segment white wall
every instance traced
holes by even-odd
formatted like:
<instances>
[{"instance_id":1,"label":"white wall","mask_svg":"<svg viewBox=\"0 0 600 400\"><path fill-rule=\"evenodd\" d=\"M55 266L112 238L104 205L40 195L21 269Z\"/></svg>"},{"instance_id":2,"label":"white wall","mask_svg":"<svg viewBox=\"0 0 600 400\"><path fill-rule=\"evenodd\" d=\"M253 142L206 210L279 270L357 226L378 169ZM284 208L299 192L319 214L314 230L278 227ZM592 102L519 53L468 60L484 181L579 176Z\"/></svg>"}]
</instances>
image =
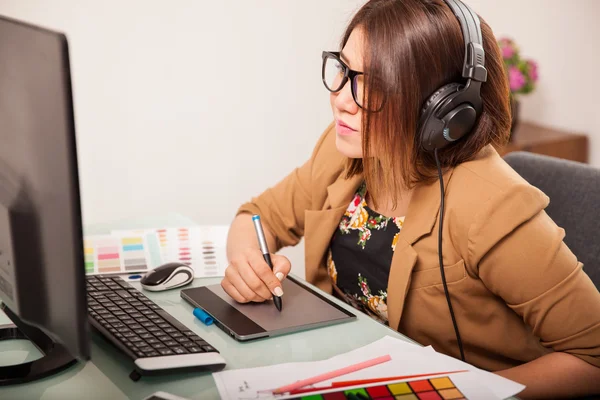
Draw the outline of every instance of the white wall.
<instances>
[{"instance_id":1,"label":"white wall","mask_svg":"<svg viewBox=\"0 0 600 400\"><path fill-rule=\"evenodd\" d=\"M598 72L600 64L600 1L596 0L467 0L469 4L490 24L497 37L510 36L517 41L522 53L525 57L534 59L539 62L540 79L537 91L522 97L521 119L590 135L590 163L600 167L600 76Z\"/></svg>"},{"instance_id":2,"label":"white wall","mask_svg":"<svg viewBox=\"0 0 600 400\"><path fill-rule=\"evenodd\" d=\"M275 182L308 157L316 139L331 119L328 96L320 80L320 51L335 48L346 23L363 0L217 0L125 0L85 1L69 0L0 0L0 13L66 32L70 41L84 215L86 224L179 211L203 224L229 223L238 205ZM509 34L517 40L525 54L540 62L541 81L538 91L523 99L522 118L588 133L592 138L591 162L600 166L600 114L597 110L600 79L594 74L600 62L600 26L595 21L600 15L600 0L503 0L471 0L467 1L490 23L497 35ZM293 260L295 272L302 274L302 247L286 252Z\"/></svg>"}]
</instances>

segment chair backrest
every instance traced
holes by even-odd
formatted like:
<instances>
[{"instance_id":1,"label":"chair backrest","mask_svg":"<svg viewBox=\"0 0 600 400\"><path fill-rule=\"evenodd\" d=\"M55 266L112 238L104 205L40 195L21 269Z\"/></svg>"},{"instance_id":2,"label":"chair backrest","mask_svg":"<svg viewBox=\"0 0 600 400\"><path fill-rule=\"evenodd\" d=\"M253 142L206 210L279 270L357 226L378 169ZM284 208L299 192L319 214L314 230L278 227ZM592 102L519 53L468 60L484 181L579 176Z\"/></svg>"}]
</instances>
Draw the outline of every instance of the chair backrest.
<instances>
[{"instance_id":1,"label":"chair backrest","mask_svg":"<svg viewBox=\"0 0 600 400\"><path fill-rule=\"evenodd\" d=\"M503 159L527 181L541 190L551 199L546 211L556 224L564 229L566 235L564 240L567 245L584 265L584 270L600 291L600 219L600 169L585 164L532 153L519 151L507 154Z\"/></svg>"}]
</instances>

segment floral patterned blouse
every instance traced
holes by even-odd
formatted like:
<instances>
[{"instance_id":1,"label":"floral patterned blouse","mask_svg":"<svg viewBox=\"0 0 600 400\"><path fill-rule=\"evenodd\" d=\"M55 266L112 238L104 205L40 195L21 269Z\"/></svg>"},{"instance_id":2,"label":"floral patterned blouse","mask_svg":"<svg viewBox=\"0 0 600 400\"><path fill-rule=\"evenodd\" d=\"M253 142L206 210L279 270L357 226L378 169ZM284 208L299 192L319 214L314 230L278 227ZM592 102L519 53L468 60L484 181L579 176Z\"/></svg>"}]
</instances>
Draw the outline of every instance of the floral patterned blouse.
<instances>
[{"instance_id":1,"label":"floral patterned blouse","mask_svg":"<svg viewBox=\"0 0 600 400\"><path fill-rule=\"evenodd\" d=\"M331 240L327 262L328 272L334 286L334 293L354 307L382 323L387 325L388 321L386 299L387 301L387 285L393 253L397 242L397 238L404 221L404 217L386 217L370 209L365 201L366 191L366 186L364 182L358 189L341 220Z\"/></svg>"}]
</instances>

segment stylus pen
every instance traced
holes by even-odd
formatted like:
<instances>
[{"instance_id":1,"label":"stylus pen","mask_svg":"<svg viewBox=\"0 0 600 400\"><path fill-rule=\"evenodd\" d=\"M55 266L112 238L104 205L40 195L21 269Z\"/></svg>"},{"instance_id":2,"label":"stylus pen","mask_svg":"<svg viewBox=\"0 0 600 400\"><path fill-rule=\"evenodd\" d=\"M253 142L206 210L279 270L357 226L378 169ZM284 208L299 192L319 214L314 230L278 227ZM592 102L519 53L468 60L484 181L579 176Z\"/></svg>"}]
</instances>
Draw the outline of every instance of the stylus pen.
<instances>
[{"instance_id":1,"label":"stylus pen","mask_svg":"<svg viewBox=\"0 0 600 400\"><path fill-rule=\"evenodd\" d=\"M252 216L252 220L257 234L259 245L265 261L267 263L271 270L273 270L273 266L264 233L260 219L260 216L256 214ZM282 298L273 294L273 298L276 307L280 312L282 309Z\"/></svg>"}]
</instances>

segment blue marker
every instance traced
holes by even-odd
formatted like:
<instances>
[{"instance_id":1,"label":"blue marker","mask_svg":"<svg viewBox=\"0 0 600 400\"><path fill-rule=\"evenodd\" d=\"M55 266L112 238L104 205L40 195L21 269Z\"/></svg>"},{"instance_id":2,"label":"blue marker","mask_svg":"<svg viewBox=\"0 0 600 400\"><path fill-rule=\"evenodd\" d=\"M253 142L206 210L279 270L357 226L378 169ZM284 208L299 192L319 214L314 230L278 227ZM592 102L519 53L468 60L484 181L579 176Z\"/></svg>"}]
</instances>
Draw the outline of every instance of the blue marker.
<instances>
[{"instance_id":1,"label":"blue marker","mask_svg":"<svg viewBox=\"0 0 600 400\"><path fill-rule=\"evenodd\" d=\"M213 324L214 320L213 319L210 315L200 308L195 308L193 312L193 314L207 326Z\"/></svg>"},{"instance_id":2,"label":"blue marker","mask_svg":"<svg viewBox=\"0 0 600 400\"><path fill-rule=\"evenodd\" d=\"M128 276L128 279L132 280L136 279L140 279L143 277L140 275L132 275Z\"/></svg>"}]
</instances>

